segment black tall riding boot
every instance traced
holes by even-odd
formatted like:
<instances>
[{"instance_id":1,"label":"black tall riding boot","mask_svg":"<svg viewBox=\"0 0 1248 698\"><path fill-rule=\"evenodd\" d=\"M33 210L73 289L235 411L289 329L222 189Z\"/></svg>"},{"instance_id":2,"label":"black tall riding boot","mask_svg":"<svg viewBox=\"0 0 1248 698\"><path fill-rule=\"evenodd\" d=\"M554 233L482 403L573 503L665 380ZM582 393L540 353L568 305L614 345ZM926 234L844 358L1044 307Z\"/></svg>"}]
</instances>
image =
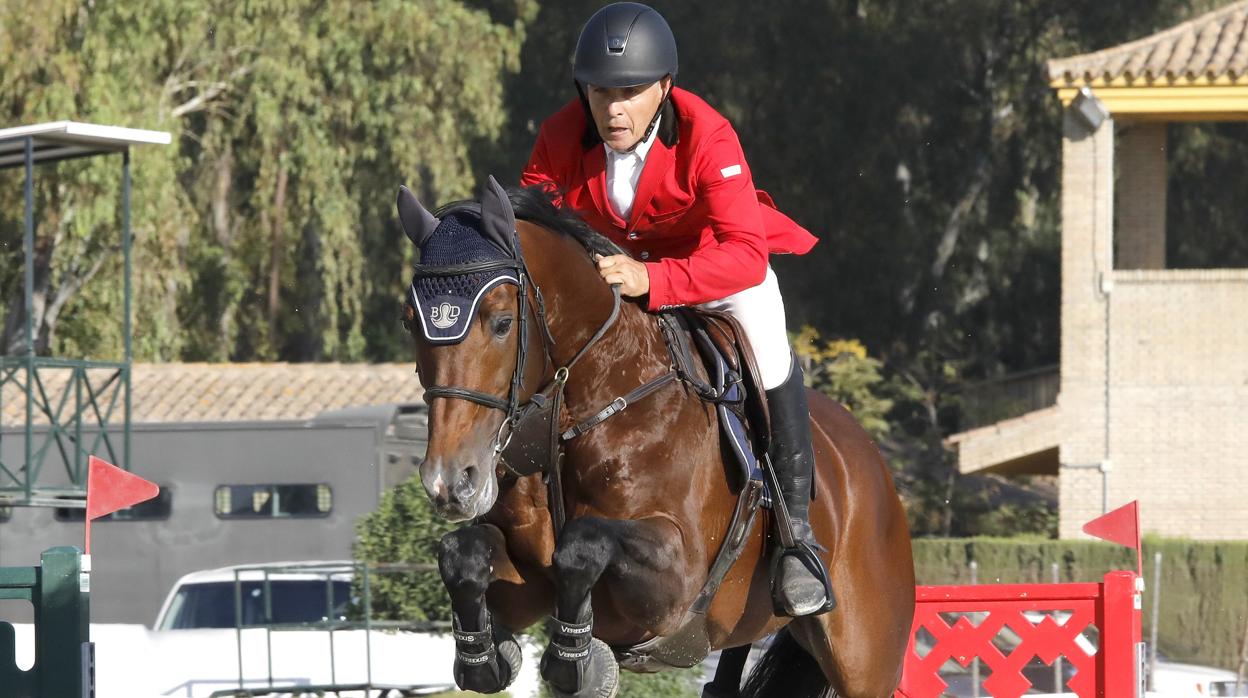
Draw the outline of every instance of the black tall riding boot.
<instances>
[{"instance_id":1,"label":"black tall riding boot","mask_svg":"<svg viewBox=\"0 0 1248 698\"><path fill-rule=\"evenodd\" d=\"M814 463L810 420L801 367L794 356L789 378L779 387L766 391L771 421L772 440L769 454L781 491L781 495L790 517L795 547L780 550L774 571L773 592L776 609L790 616L813 615L831 610L835 604L827 573L814 551L818 548L808 518Z\"/></svg>"}]
</instances>

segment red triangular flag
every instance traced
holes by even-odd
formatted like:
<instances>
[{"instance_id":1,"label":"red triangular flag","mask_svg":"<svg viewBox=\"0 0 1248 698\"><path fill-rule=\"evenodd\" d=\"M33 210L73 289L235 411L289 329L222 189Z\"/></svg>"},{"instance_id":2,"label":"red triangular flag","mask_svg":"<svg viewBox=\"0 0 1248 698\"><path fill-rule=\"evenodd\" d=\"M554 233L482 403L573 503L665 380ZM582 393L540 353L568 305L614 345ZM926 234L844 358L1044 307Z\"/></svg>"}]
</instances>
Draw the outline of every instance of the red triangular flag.
<instances>
[{"instance_id":1,"label":"red triangular flag","mask_svg":"<svg viewBox=\"0 0 1248 698\"><path fill-rule=\"evenodd\" d=\"M1140 540L1138 506L1138 501L1133 501L1085 524L1082 528L1083 532L1100 539L1112 542L1135 549L1137 553L1137 572L1140 568Z\"/></svg>"},{"instance_id":2,"label":"red triangular flag","mask_svg":"<svg viewBox=\"0 0 1248 698\"><path fill-rule=\"evenodd\" d=\"M86 507L86 553L90 553L90 521L150 499L159 494L159 487L155 484L92 455L88 462L88 477Z\"/></svg>"}]
</instances>

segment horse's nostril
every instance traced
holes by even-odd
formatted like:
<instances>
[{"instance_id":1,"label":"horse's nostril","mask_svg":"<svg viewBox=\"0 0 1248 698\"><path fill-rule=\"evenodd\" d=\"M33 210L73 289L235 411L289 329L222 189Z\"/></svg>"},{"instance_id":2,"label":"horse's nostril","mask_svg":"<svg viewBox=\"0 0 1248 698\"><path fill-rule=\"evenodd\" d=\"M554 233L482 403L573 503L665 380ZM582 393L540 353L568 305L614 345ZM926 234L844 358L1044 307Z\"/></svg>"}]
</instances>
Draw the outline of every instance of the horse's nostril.
<instances>
[{"instance_id":1,"label":"horse's nostril","mask_svg":"<svg viewBox=\"0 0 1248 698\"><path fill-rule=\"evenodd\" d=\"M463 471L460 477L455 484L453 490L453 495L455 499L462 502L468 500L475 492L474 478L476 471L476 466L468 466Z\"/></svg>"},{"instance_id":2,"label":"horse's nostril","mask_svg":"<svg viewBox=\"0 0 1248 698\"><path fill-rule=\"evenodd\" d=\"M441 506L445 505L449 498L450 492L448 487L440 473L430 479L422 477L423 484L429 497L436 505Z\"/></svg>"}]
</instances>

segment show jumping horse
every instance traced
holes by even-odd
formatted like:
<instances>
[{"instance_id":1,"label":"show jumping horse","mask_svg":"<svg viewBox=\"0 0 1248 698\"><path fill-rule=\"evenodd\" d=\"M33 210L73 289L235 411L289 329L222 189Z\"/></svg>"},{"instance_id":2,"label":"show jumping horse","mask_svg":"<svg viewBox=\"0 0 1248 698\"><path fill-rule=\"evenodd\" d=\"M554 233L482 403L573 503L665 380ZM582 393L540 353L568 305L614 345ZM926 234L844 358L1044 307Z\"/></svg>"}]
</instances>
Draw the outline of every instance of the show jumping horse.
<instances>
[{"instance_id":1,"label":"show jumping horse","mask_svg":"<svg viewBox=\"0 0 1248 698\"><path fill-rule=\"evenodd\" d=\"M701 594L737 509L741 487L720 434L714 405L699 399L686 380L668 379L673 362L657 318L603 283L591 256L620 253L616 246L534 190L504 191L491 177L479 205L460 202L431 215L405 187L399 194L400 223L421 254L405 311L429 408L429 445L420 475L435 510L448 520L469 522L440 541L440 570L452 602L457 650L455 676L462 688L489 693L502 691L518 672L522 655L513 635L550 615L551 640L541 663L543 676L559 696L611 696L616 690L619 668L646 671L697 664L712 649L725 648L718 675L704 695L841 696L859 698L889 697L899 683L914 607L914 576L907 522L887 466L876 446L845 408L817 392L809 394L816 460L816 493L810 514L839 605L823 615L795 619L774 615L770 589L771 517L765 512L740 541L740 552L711 596ZM550 457L554 474L511 472L509 455L518 446ZM782 630L740 694L741 669L751 642Z\"/></svg>"}]
</instances>

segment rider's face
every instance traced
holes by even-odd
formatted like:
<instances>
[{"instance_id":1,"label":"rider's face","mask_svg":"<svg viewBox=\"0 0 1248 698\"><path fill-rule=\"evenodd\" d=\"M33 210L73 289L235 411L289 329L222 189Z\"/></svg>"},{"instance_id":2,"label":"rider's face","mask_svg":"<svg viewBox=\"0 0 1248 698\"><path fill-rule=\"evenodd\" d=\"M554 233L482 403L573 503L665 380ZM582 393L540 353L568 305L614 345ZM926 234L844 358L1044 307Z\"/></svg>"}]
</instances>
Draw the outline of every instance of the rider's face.
<instances>
[{"instance_id":1,"label":"rider's face","mask_svg":"<svg viewBox=\"0 0 1248 698\"><path fill-rule=\"evenodd\" d=\"M664 96L670 88L671 80L668 76L659 81L645 85L619 88L609 88L587 85L586 94L599 135L608 147L621 152L627 151L642 139Z\"/></svg>"}]
</instances>

